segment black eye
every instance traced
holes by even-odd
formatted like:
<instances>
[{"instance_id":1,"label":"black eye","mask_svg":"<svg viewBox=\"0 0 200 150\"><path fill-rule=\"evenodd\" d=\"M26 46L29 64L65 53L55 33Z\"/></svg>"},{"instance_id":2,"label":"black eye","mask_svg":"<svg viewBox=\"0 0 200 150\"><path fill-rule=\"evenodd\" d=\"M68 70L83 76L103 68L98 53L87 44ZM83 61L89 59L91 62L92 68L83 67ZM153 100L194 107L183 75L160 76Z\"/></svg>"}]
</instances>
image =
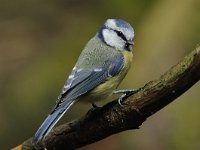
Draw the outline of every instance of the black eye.
<instances>
[{"instance_id":1,"label":"black eye","mask_svg":"<svg viewBox=\"0 0 200 150\"><path fill-rule=\"evenodd\" d=\"M133 48L132 47L133 44L127 42L124 47L126 47L124 48L129 51Z\"/></svg>"},{"instance_id":2,"label":"black eye","mask_svg":"<svg viewBox=\"0 0 200 150\"><path fill-rule=\"evenodd\" d=\"M125 49L127 49L128 50L130 45L127 43L125 45Z\"/></svg>"}]
</instances>

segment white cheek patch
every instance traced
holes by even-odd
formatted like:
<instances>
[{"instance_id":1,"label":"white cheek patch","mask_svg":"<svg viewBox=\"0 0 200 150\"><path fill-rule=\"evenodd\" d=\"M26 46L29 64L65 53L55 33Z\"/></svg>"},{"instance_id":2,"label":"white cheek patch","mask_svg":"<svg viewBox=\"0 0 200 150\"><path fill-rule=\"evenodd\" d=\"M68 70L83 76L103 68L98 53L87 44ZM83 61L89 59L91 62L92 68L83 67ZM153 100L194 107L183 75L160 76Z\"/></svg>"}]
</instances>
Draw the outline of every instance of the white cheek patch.
<instances>
[{"instance_id":1,"label":"white cheek patch","mask_svg":"<svg viewBox=\"0 0 200 150\"><path fill-rule=\"evenodd\" d=\"M106 43L107 44L112 47L116 48L117 49L123 49L124 45L125 45L125 41L124 41L116 34L117 33L113 31L108 29L103 29L102 33L103 35L104 40Z\"/></svg>"}]
</instances>

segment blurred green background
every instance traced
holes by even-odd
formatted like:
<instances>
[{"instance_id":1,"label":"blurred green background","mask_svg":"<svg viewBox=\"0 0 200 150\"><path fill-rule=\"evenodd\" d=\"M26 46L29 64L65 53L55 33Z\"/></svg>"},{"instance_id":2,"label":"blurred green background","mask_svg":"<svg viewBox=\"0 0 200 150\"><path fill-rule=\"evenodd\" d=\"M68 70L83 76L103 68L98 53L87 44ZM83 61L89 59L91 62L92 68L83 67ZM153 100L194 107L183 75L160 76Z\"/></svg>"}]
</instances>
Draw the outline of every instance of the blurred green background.
<instances>
[{"instance_id":1,"label":"blurred green background","mask_svg":"<svg viewBox=\"0 0 200 150\"><path fill-rule=\"evenodd\" d=\"M28 138L32 136L51 109L54 104L67 76L68 76L82 49L88 40L96 33L107 18L121 18L131 23L135 30L135 41L133 65L129 73L119 88L137 88L142 86L147 82L157 78L171 67L181 60L184 56L196 47L200 41L200 0L125 0L121 1L117 0L42 0L22 0L14 1L0 0L0 149L3 150L9 149L18 145ZM140 130L130 130L107 138L103 140L79 149L84 150L102 149L107 150L119 150L123 149L130 150L187 150L189 149L196 150L200 148L200 111L199 107L200 103L200 83L199 82L174 102L151 117L142 125ZM65 122L84 115L90 106L86 106L81 104L76 104L63 118L59 123Z\"/></svg>"}]
</instances>

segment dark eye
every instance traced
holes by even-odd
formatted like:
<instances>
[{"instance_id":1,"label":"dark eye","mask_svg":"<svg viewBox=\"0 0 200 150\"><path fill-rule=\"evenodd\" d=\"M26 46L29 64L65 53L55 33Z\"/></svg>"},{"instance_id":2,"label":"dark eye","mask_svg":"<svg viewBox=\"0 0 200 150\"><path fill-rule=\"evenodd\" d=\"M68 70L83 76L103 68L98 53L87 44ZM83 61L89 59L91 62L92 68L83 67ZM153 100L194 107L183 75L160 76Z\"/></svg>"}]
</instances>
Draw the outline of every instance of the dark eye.
<instances>
[{"instance_id":1,"label":"dark eye","mask_svg":"<svg viewBox=\"0 0 200 150\"><path fill-rule=\"evenodd\" d=\"M125 49L127 49L128 50L130 45L127 43L125 45Z\"/></svg>"},{"instance_id":2,"label":"dark eye","mask_svg":"<svg viewBox=\"0 0 200 150\"><path fill-rule=\"evenodd\" d=\"M132 44L128 43L126 43L124 47L125 47L126 50L130 51L132 48Z\"/></svg>"}]
</instances>

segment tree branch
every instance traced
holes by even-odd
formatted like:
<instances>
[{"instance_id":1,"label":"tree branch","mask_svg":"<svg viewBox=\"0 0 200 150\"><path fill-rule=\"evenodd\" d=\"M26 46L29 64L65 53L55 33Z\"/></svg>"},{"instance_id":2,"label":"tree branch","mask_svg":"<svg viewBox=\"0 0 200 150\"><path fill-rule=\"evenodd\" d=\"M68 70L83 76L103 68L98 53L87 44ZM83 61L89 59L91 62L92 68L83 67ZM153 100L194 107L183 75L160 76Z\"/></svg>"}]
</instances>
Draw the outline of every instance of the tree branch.
<instances>
[{"instance_id":1,"label":"tree branch","mask_svg":"<svg viewBox=\"0 0 200 150\"><path fill-rule=\"evenodd\" d=\"M123 103L123 106L120 106L116 100L112 102L107 104L101 108L93 110L89 110L89 112L82 118L69 123L64 124L54 128L41 144L49 150L68 149L74 149L88 144L93 143L111 135L117 133L127 130L132 129L138 129L141 124L146 120L146 118L152 115L156 112L164 107L186 91L200 79L200 46L197 49L193 51L187 56L179 63L163 75L157 80L151 81L143 87L136 93L127 98ZM31 138L14 150L20 149L29 150L35 150L40 148L34 148L31 142Z\"/></svg>"}]
</instances>

